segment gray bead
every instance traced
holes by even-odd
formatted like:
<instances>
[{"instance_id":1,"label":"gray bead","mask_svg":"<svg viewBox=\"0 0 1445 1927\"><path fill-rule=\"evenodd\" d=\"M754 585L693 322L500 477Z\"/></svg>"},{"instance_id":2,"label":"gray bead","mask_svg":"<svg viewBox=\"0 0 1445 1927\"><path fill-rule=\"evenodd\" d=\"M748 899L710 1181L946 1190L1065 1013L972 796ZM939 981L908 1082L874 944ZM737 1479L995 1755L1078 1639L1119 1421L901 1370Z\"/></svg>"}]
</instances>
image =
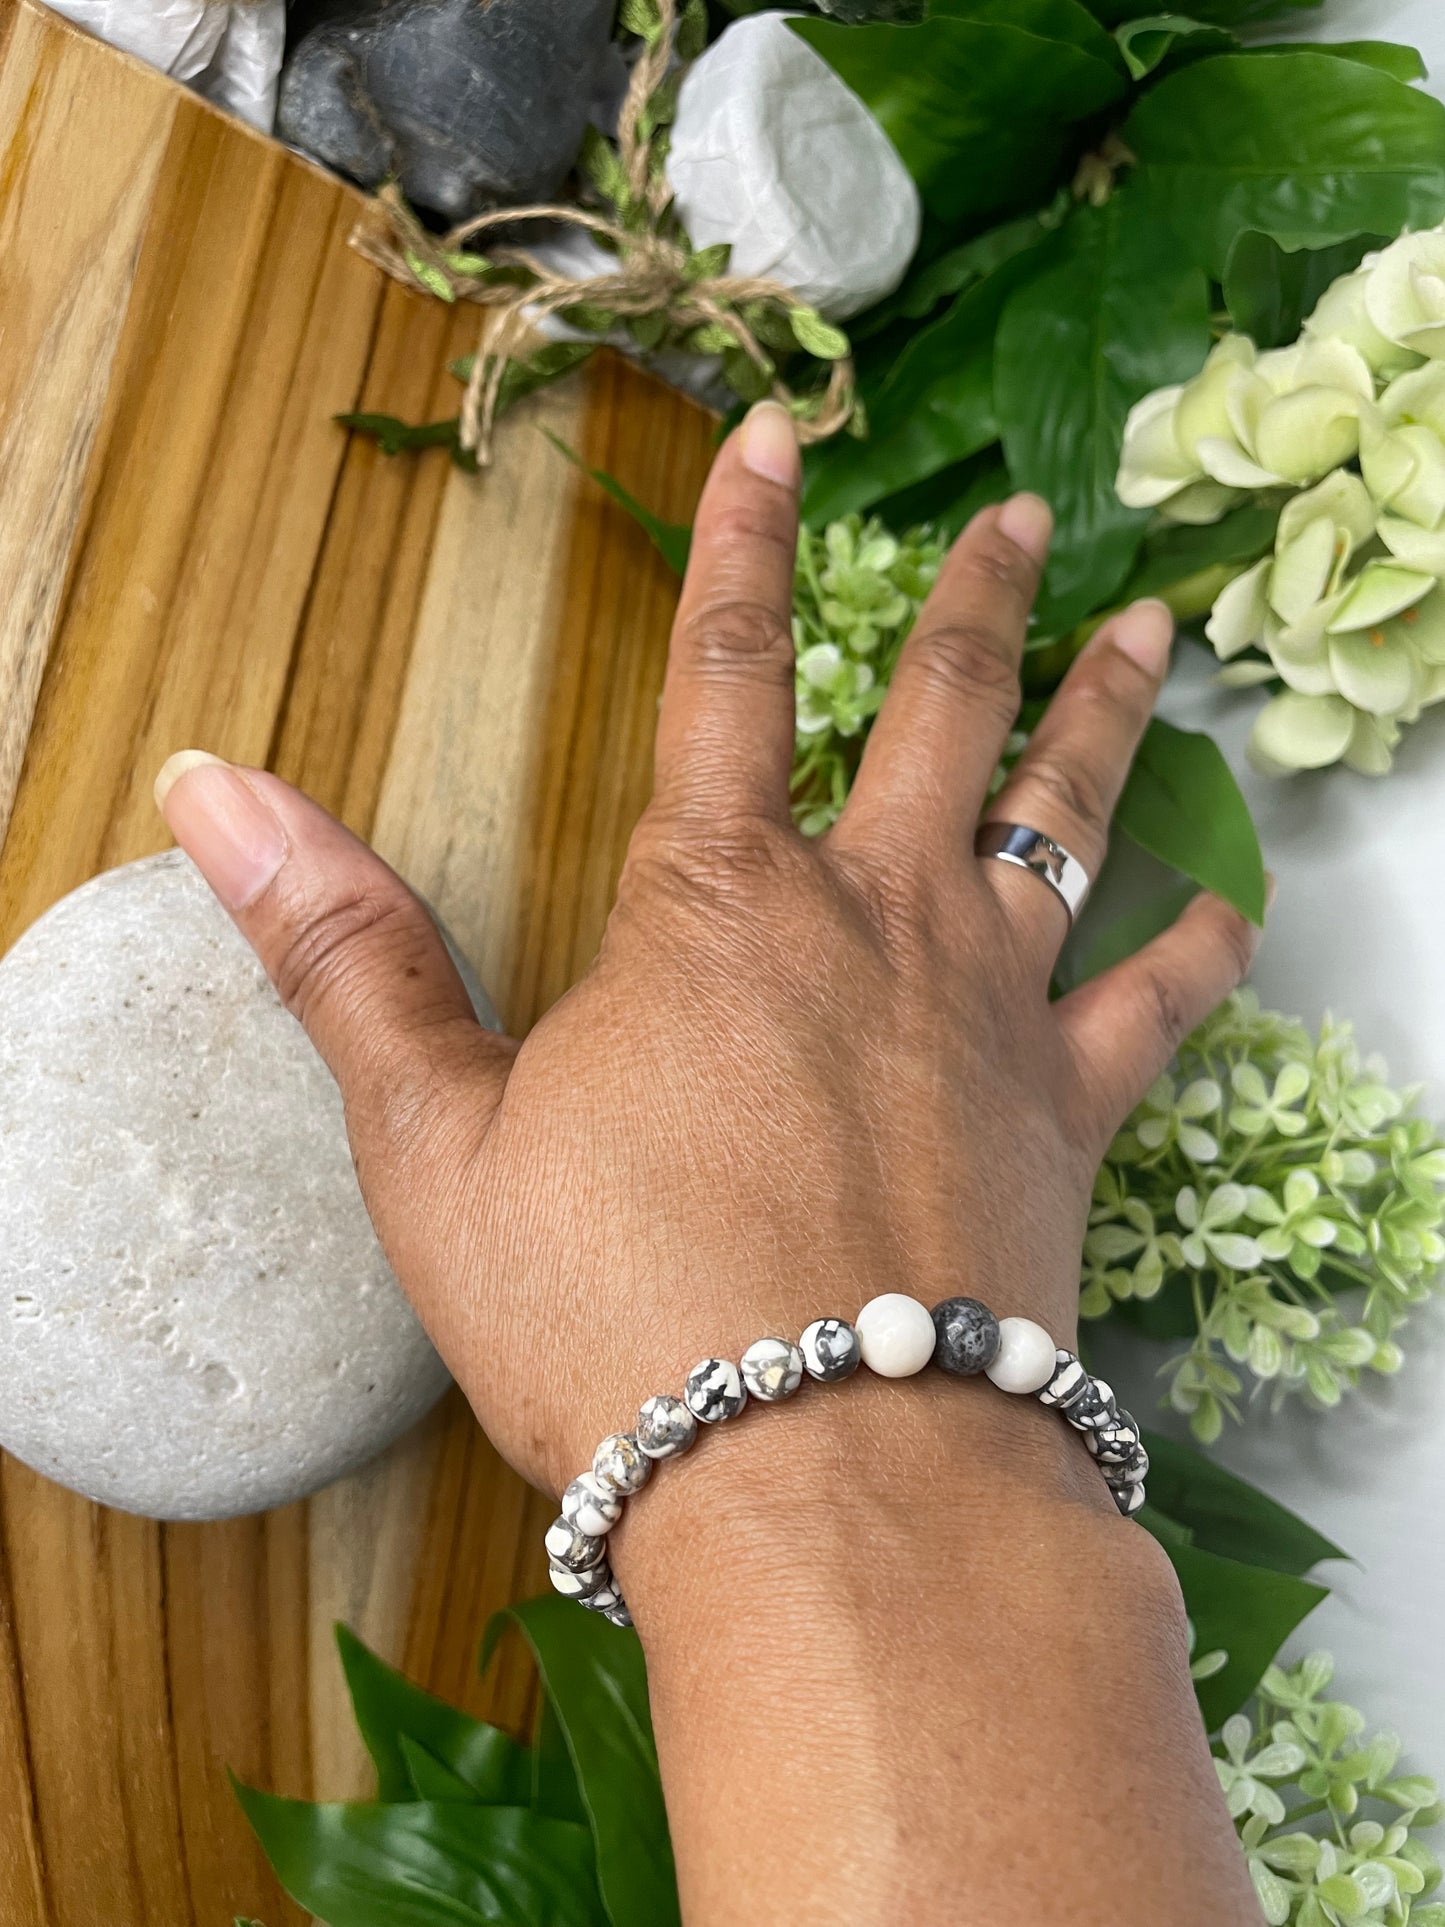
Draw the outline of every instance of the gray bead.
<instances>
[{"instance_id":1,"label":"gray bead","mask_svg":"<svg viewBox=\"0 0 1445 1927\"><path fill-rule=\"evenodd\" d=\"M1070 1402L1064 1412L1067 1421L1079 1431L1097 1430L1112 1424L1117 1416L1117 1408L1112 1389L1101 1379L1090 1378L1082 1392Z\"/></svg>"},{"instance_id":2,"label":"gray bead","mask_svg":"<svg viewBox=\"0 0 1445 1927\"><path fill-rule=\"evenodd\" d=\"M564 1516L560 1516L548 1529L545 1535L545 1544L550 1559L557 1565L576 1571L587 1570L599 1564L605 1556L605 1542L603 1538L584 1533Z\"/></svg>"},{"instance_id":3,"label":"gray bead","mask_svg":"<svg viewBox=\"0 0 1445 1927\"><path fill-rule=\"evenodd\" d=\"M648 1458L658 1461L684 1453L696 1438L697 1420L683 1401L670 1395L654 1395L645 1401L639 1412L635 1434L639 1445Z\"/></svg>"},{"instance_id":4,"label":"gray bead","mask_svg":"<svg viewBox=\"0 0 1445 1927\"><path fill-rule=\"evenodd\" d=\"M629 1629L635 1624L624 1600L615 1606L605 1611L604 1616L614 1625L620 1628Z\"/></svg>"},{"instance_id":5,"label":"gray bead","mask_svg":"<svg viewBox=\"0 0 1445 1927\"><path fill-rule=\"evenodd\" d=\"M1142 1484L1149 1470L1149 1459L1147 1453L1141 1445L1130 1457L1117 1464L1105 1464L1100 1466L1108 1483L1112 1486Z\"/></svg>"},{"instance_id":6,"label":"gray bead","mask_svg":"<svg viewBox=\"0 0 1445 1927\"><path fill-rule=\"evenodd\" d=\"M600 1538L621 1520L625 1503L620 1496L603 1488L590 1471L580 1475L569 1484L562 1497L561 1505L562 1517L584 1533Z\"/></svg>"},{"instance_id":7,"label":"gray bead","mask_svg":"<svg viewBox=\"0 0 1445 1927\"><path fill-rule=\"evenodd\" d=\"M936 1334L933 1362L950 1375L969 1376L983 1371L997 1355L1000 1339L998 1320L986 1306L971 1297L958 1296L946 1299L933 1307L932 1316Z\"/></svg>"},{"instance_id":8,"label":"gray bead","mask_svg":"<svg viewBox=\"0 0 1445 1927\"><path fill-rule=\"evenodd\" d=\"M607 1583L596 1591L580 1601L589 1610L606 1615L624 1605L623 1596L614 1576L609 1575Z\"/></svg>"},{"instance_id":9,"label":"gray bead","mask_svg":"<svg viewBox=\"0 0 1445 1927\"><path fill-rule=\"evenodd\" d=\"M747 1393L737 1366L730 1361L715 1357L701 1360L688 1375L684 1389L684 1401L691 1412L702 1423L713 1424L734 1418L742 1411L747 1401Z\"/></svg>"},{"instance_id":10,"label":"gray bead","mask_svg":"<svg viewBox=\"0 0 1445 1927\"><path fill-rule=\"evenodd\" d=\"M642 1451L635 1436L628 1434L613 1434L602 1441L594 1455L593 1475L606 1492L625 1497L640 1490L651 1476L652 1462Z\"/></svg>"},{"instance_id":11,"label":"gray bead","mask_svg":"<svg viewBox=\"0 0 1445 1927\"><path fill-rule=\"evenodd\" d=\"M821 1382L830 1383L845 1379L854 1373L861 1363L861 1342L854 1326L845 1320L827 1318L812 1321L800 1336L799 1349L808 1375Z\"/></svg>"},{"instance_id":12,"label":"gray bead","mask_svg":"<svg viewBox=\"0 0 1445 1927\"><path fill-rule=\"evenodd\" d=\"M1038 1394L1039 1401L1046 1406L1056 1407L1066 1412L1086 1393L1092 1382L1089 1375L1079 1360L1072 1352L1061 1348L1056 1353L1057 1363L1054 1375Z\"/></svg>"},{"instance_id":13,"label":"gray bead","mask_svg":"<svg viewBox=\"0 0 1445 1927\"><path fill-rule=\"evenodd\" d=\"M1141 1483L1127 1486L1110 1486L1118 1511L1127 1517L1138 1511L1145 1502L1145 1488Z\"/></svg>"},{"instance_id":14,"label":"gray bead","mask_svg":"<svg viewBox=\"0 0 1445 1927\"><path fill-rule=\"evenodd\" d=\"M797 1345L779 1338L765 1338L754 1342L743 1354L740 1363L743 1381L750 1395L762 1402L780 1402L796 1392L803 1378L803 1358Z\"/></svg>"},{"instance_id":15,"label":"gray bead","mask_svg":"<svg viewBox=\"0 0 1445 1927\"><path fill-rule=\"evenodd\" d=\"M549 1579L554 1589L565 1597L584 1600L611 1583L611 1570L605 1561L598 1565L579 1571L549 1561Z\"/></svg>"}]
</instances>

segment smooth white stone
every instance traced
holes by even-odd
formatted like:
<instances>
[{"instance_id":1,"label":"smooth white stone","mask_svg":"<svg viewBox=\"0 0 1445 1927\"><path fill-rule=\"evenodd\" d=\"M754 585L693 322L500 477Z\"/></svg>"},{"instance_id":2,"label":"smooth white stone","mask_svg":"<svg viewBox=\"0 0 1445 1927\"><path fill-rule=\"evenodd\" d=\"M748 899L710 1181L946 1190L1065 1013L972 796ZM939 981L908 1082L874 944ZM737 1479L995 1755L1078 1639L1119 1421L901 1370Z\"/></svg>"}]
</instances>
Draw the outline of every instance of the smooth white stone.
<instances>
[{"instance_id":1,"label":"smooth white stone","mask_svg":"<svg viewBox=\"0 0 1445 1927\"><path fill-rule=\"evenodd\" d=\"M1057 1366L1057 1349L1051 1336L1034 1321L1019 1317L1006 1317L999 1320L1000 1344L995 1358L985 1369L989 1380L1004 1391L1017 1394L1038 1393L1048 1382Z\"/></svg>"},{"instance_id":2,"label":"smooth white stone","mask_svg":"<svg viewBox=\"0 0 1445 1927\"><path fill-rule=\"evenodd\" d=\"M194 1521L250 1513L289 1502L359 1468L434 1405L448 1377L391 1275L360 1200L336 1086L299 1025L281 1006L255 957L184 855L175 851L110 872L73 893L32 926L0 964L0 1447L90 1499L147 1516Z\"/></svg>"},{"instance_id":3,"label":"smooth white stone","mask_svg":"<svg viewBox=\"0 0 1445 1927\"><path fill-rule=\"evenodd\" d=\"M867 1303L854 1322L860 1341L863 1363L879 1375L896 1379L919 1373L932 1359L937 1337L930 1309L914 1298L900 1293L885 1293Z\"/></svg>"}]
</instances>

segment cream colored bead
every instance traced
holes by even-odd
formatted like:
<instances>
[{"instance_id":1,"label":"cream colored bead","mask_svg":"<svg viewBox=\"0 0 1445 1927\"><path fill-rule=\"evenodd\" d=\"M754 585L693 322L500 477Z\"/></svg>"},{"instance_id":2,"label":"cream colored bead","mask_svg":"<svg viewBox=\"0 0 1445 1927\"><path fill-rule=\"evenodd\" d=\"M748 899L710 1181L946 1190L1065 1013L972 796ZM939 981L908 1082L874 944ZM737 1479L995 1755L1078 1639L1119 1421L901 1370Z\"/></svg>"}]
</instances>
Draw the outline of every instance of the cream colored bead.
<instances>
[{"instance_id":1,"label":"cream colored bead","mask_svg":"<svg viewBox=\"0 0 1445 1927\"><path fill-rule=\"evenodd\" d=\"M916 1299L900 1293L886 1293L867 1303L854 1322L860 1341L863 1363L878 1375L897 1379L919 1373L932 1358L937 1337L930 1310Z\"/></svg>"},{"instance_id":2,"label":"cream colored bead","mask_svg":"<svg viewBox=\"0 0 1445 1927\"><path fill-rule=\"evenodd\" d=\"M1016 1394L1038 1393L1049 1381L1057 1367L1057 1349L1051 1336L1036 1322L1020 1317L1006 1317L999 1320L999 1347L994 1359L985 1369L989 1380L1004 1391Z\"/></svg>"}]
</instances>

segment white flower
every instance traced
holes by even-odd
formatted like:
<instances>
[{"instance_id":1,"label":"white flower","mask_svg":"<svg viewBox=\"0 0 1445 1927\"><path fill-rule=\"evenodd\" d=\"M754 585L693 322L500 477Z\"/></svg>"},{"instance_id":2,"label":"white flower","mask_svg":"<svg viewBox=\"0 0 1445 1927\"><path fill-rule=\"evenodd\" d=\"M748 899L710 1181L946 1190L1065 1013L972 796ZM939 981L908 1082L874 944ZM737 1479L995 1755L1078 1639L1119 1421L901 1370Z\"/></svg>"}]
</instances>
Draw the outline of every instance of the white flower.
<instances>
[{"instance_id":1,"label":"white flower","mask_svg":"<svg viewBox=\"0 0 1445 1927\"><path fill-rule=\"evenodd\" d=\"M1202 1201L1193 1186L1184 1186L1175 1199L1175 1215L1187 1234L1180 1242L1184 1261L1193 1268L1205 1268L1211 1261L1233 1271L1251 1271L1261 1263L1258 1242L1248 1235L1230 1229L1244 1214L1248 1198L1246 1188L1228 1181L1205 1195Z\"/></svg>"},{"instance_id":2,"label":"white flower","mask_svg":"<svg viewBox=\"0 0 1445 1927\"><path fill-rule=\"evenodd\" d=\"M1439 228L1405 235L1365 264L1368 278L1363 296L1368 318L1383 337L1405 349L1428 357L1445 356L1445 231Z\"/></svg>"},{"instance_id":3,"label":"white flower","mask_svg":"<svg viewBox=\"0 0 1445 1927\"><path fill-rule=\"evenodd\" d=\"M1339 469L1314 488L1290 500L1280 516L1275 552L1227 586L1216 601L1205 631L1221 660L1227 661L1249 646L1264 646L1273 657L1282 636L1286 655L1293 646L1293 631L1301 625L1311 632L1317 623L1320 633L1339 600L1347 564L1375 532L1375 509L1359 477Z\"/></svg>"},{"instance_id":4,"label":"white flower","mask_svg":"<svg viewBox=\"0 0 1445 1927\"><path fill-rule=\"evenodd\" d=\"M1369 264L1352 274L1341 277L1327 290L1304 325L1305 333L1315 338L1340 340L1358 350L1374 374L1384 380L1418 365L1419 356L1383 335L1370 318L1365 295L1371 279ZM1378 255L1369 257L1370 264L1379 260Z\"/></svg>"}]
</instances>

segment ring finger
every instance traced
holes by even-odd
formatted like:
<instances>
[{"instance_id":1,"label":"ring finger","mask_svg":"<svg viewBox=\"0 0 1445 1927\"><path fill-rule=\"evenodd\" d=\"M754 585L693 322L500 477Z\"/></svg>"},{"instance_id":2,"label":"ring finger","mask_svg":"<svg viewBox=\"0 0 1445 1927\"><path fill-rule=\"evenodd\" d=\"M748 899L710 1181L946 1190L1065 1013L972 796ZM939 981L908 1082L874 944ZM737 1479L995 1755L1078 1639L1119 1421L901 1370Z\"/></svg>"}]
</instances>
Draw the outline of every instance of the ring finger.
<instances>
[{"instance_id":1,"label":"ring finger","mask_svg":"<svg viewBox=\"0 0 1445 1927\"><path fill-rule=\"evenodd\" d=\"M1104 625L1074 662L1010 777L986 810L984 822L1020 824L1043 834L1076 858L1091 879L1097 877L1107 849L1109 823L1167 669L1174 618L1163 602L1148 600L1131 605ZM1019 928L1051 969L1068 928L1068 911L1052 887L1013 863L983 859L984 875Z\"/></svg>"}]
</instances>

